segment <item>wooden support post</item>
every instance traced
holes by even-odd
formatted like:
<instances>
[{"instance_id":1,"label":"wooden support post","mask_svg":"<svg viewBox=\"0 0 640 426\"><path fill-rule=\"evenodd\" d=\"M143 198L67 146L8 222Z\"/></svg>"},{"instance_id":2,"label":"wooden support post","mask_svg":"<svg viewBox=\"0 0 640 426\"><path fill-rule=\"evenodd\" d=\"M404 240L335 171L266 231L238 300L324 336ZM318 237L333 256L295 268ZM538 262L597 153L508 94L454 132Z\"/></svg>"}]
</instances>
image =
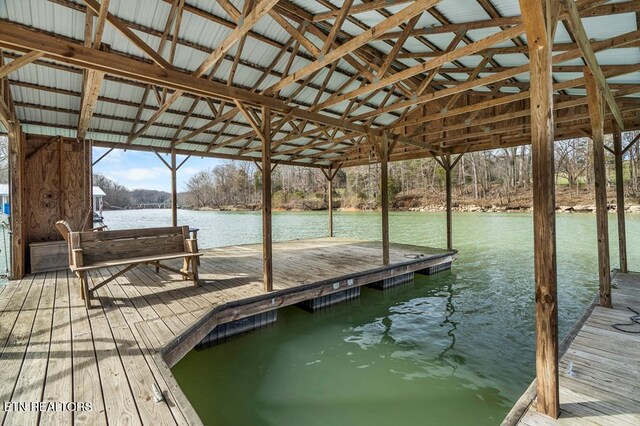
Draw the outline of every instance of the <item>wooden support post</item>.
<instances>
[{"instance_id":1,"label":"wooden support post","mask_svg":"<svg viewBox=\"0 0 640 426\"><path fill-rule=\"evenodd\" d=\"M614 150L615 158L616 190L616 204L618 224L619 259L619 265L620 271L624 273L628 272L627 259L626 231L625 216L624 191L623 157L622 144L622 136L621 131L616 121L612 120Z\"/></svg>"},{"instance_id":2,"label":"wooden support post","mask_svg":"<svg viewBox=\"0 0 640 426\"><path fill-rule=\"evenodd\" d=\"M26 180L25 169L25 138L18 124L12 129L8 129L9 161L10 197L11 256L10 279L20 279L25 275L26 269L26 233L24 203L26 203L25 198L25 184Z\"/></svg>"},{"instance_id":3,"label":"wooden support post","mask_svg":"<svg viewBox=\"0 0 640 426\"><path fill-rule=\"evenodd\" d=\"M328 174L328 197L327 195L328 203L328 231L329 237L334 237L333 224L333 178L335 177L332 173L332 169L329 169Z\"/></svg>"},{"instance_id":4,"label":"wooden support post","mask_svg":"<svg viewBox=\"0 0 640 426\"><path fill-rule=\"evenodd\" d=\"M587 94L589 113L591 123L594 159L594 178L596 202L596 216L597 228L600 304L604 307L611 307L611 285L608 228L608 218L606 184L606 174L604 140L604 104L602 94L598 87L595 78L587 67L584 71Z\"/></svg>"},{"instance_id":5,"label":"wooden support post","mask_svg":"<svg viewBox=\"0 0 640 426\"><path fill-rule=\"evenodd\" d=\"M560 409L559 399L558 354L557 276L556 257L555 222L554 137L553 94L552 63L551 59L554 28L556 24L543 7L545 3L538 0L519 0L521 10L529 47L531 78L530 98L531 106L531 127L533 195L535 296L536 308L536 353L537 411L557 419Z\"/></svg>"},{"instance_id":6,"label":"wooden support post","mask_svg":"<svg viewBox=\"0 0 640 426\"><path fill-rule=\"evenodd\" d=\"M20 123L16 115L8 79L3 77L0 81L0 123L6 130L8 134L9 194L11 210L10 217L11 240L10 244L11 256L10 279L20 279L26 274L26 212L24 208L26 201L25 187L26 183L25 151L26 147L25 136L22 131ZM0 60L3 56L0 52Z\"/></svg>"},{"instance_id":7,"label":"wooden support post","mask_svg":"<svg viewBox=\"0 0 640 426\"><path fill-rule=\"evenodd\" d=\"M389 145L387 136L384 133L380 141L381 178L381 199L382 221L382 232L383 254L383 264L388 266L389 262L389 204L388 181L388 165Z\"/></svg>"},{"instance_id":8,"label":"wooden support post","mask_svg":"<svg viewBox=\"0 0 640 426\"><path fill-rule=\"evenodd\" d=\"M452 237L452 184L451 173L452 169L451 158L449 153L447 153L444 159L446 184L446 208L447 242L447 250L453 250Z\"/></svg>"},{"instance_id":9,"label":"wooden support post","mask_svg":"<svg viewBox=\"0 0 640 426\"><path fill-rule=\"evenodd\" d=\"M262 173L262 215L263 247L263 279L265 292L273 291L272 245L272 233L271 178L271 124L270 111L267 107L262 107Z\"/></svg>"},{"instance_id":10,"label":"wooden support post","mask_svg":"<svg viewBox=\"0 0 640 426\"><path fill-rule=\"evenodd\" d=\"M171 198L172 220L172 226L177 226L177 208L178 204L177 195L177 176L176 155L175 148L171 148L171 168L170 166L171 173Z\"/></svg>"}]
</instances>

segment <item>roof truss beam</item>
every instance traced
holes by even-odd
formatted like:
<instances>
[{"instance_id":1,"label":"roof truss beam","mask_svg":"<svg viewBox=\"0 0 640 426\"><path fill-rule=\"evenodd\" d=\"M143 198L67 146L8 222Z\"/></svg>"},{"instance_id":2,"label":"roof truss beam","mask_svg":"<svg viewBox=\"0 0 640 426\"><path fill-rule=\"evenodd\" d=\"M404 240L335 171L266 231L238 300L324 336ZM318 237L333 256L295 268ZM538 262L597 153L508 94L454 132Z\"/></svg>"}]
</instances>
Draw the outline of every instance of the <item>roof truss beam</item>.
<instances>
[{"instance_id":1,"label":"roof truss beam","mask_svg":"<svg viewBox=\"0 0 640 426\"><path fill-rule=\"evenodd\" d=\"M594 78L596 83L620 128L624 130L624 123L618 107L597 60L581 20L576 4L574 0L560 0L566 12L566 19L579 47L585 61Z\"/></svg>"},{"instance_id":2,"label":"roof truss beam","mask_svg":"<svg viewBox=\"0 0 640 426\"><path fill-rule=\"evenodd\" d=\"M376 35L384 33L410 19L414 16L422 13L426 10L436 5L441 0L416 0L415 2L366 31L344 43L340 47L330 51L325 55L283 79L281 81L270 87L267 93L274 93L291 84L306 77L312 73L326 66L352 52L374 39Z\"/></svg>"}]
</instances>

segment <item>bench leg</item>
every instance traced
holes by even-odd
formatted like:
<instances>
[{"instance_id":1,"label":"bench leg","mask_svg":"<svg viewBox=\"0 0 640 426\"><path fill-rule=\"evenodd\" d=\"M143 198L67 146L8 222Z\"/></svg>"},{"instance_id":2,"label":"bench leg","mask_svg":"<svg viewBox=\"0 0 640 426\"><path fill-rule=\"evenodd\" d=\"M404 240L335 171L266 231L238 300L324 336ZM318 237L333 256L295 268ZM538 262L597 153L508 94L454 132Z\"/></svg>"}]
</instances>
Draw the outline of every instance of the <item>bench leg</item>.
<instances>
[{"instance_id":1,"label":"bench leg","mask_svg":"<svg viewBox=\"0 0 640 426\"><path fill-rule=\"evenodd\" d=\"M83 283L84 272L77 272L76 274L78 278L80 286L80 295L82 300L85 300L84 284Z\"/></svg>"},{"instance_id":2,"label":"bench leg","mask_svg":"<svg viewBox=\"0 0 640 426\"><path fill-rule=\"evenodd\" d=\"M87 308L88 309L92 308L91 307L90 294L88 287L88 282L86 274L83 270L77 274L80 281L80 289L81 297L84 301Z\"/></svg>"},{"instance_id":3,"label":"bench leg","mask_svg":"<svg viewBox=\"0 0 640 426\"><path fill-rule=\"evenodd\" d=\"M160 270L159 262L155 262L155 273L158 274L159 274Z\"/></svg>"},{"instance_id":4,"label":"bench leg","mask_svg":"<svg viewBox=\"0 0 640 426\"><path fill-rule=\"evenodd\" d=\"M192 279L195 287L198 287L199 283L198 267L198 263L195 258L191 258L192 272Z\"/></svg>"},{"instance_id":5,"label":"bench leg","mask_svg":"<svg viewBox=\"0 0 640 426\"><path fill-rule=\"evenodd\" d=\"M191 262L190 261L191 258L186 257L186 258L183 259L183 266L181 270L183 272L186 274L190 273L189 272L189 266ZM185 275L183 275L183 280L187 280L187 276Z\"/></svg>"}]
</instances>

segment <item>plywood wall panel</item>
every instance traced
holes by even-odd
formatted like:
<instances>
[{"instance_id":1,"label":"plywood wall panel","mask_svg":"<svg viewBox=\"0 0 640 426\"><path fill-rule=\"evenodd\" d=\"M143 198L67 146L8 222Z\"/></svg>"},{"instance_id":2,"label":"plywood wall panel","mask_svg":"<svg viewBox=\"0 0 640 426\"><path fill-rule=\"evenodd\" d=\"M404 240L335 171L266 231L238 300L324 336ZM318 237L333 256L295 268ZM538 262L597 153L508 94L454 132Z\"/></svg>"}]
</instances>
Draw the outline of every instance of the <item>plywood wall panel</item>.
<instances>
[{"instance_id":1,"label":"plywood wall panel","mask_svg":"<svg viewBox=\"0 0 640 426\"><path fill-rule=\"evenodd\" d=\"M28 137L27 141L25 166L26 170L27 243L60 240L61 236L55 228L55 222L61 219L67 220L73 229L81 229L92 226L91 209L91 149L82 143L72 142L63 142L62 138L39 138Z\"/></svg>"}]
</instances>

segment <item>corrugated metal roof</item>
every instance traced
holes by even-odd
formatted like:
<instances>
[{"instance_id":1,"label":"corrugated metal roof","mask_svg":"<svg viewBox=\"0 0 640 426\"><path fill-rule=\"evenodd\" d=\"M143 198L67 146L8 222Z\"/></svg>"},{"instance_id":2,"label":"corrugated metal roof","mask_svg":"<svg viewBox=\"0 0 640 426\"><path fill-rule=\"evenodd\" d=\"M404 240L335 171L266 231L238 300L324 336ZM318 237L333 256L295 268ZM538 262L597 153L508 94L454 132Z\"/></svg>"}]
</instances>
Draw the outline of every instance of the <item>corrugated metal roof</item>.
<instances>
[{"instance_id":1,"label":"corrugated metal roof","mask_svg":"<svg viewBox=\"0 0 640 426\"><path fill-rule=\"evenodd\" d=\"M19 119L25 122L25 130L36 133L74 137L80 105L83 79L82 72L31 63L12 74L12 92ZM183 14L174 62L179 69L192 71L232 33L233 20L218 3L207 0L188 0L188 4L227 24L221 25L189 11ZM90 137L104 141L125 142L133 126L145 89L144 85L106 78L103 82L89 133ZM79 41L84 37L85 13L63 4L38 0L0 1L0 18L30 26ZM268 68L280 52L274 44L285 44L291 35L268 15L264 15L252 29L253 35L246 38L232 82L235 87L252 88L263 75L256 68ZM133 142L137 145L168 147L172 138L183 136L207 124L214 117L207 103L200 99L181 133L176 131L195 100L191 97L181 97L140 137ZM156 50L172 6L169 2L153 0L111 0L109 10L115 16L149 30L132 29L137 36ZM338 70L328 81L327 90L349 92L369 83L347 60L356 61L376 75L377 69L397 41L380 39L369 42L365 48L381 56L371 66L362 58L369 54L354 54L339 60ZM597 41L638 30L634 12L610 17L593 17L582 19L588 36ZM220 123L180 145L181 149L205 150L216 134L224 132L216 142L222 144L250 131L245 117L238 112L230 125ZM435 8L448 22L461 23L489 19L489 15L476 0L443 0ZM325 83L328 70L328 66L314 75L309 86L299 90L300 81L281 90L278 95L284 99L293 95L291 106L308 105L329 100L329 93L318 94L317 88ZM400 12L410 3L354 14L343 26L343 34L358 35L364 31L361 25L374 26L386 19L384 15ZM446 49L455 35L448 33L410 37L401 51L417 53ZM102 41L114 52L148 60L147 56L111 25L107 23ZM640 64L640 50L636 47L604 50L595 54L601 65ZM386 105L406 99L407 95L388 87L394 93L389 99L384 91L369 98L368 92L356 99L368 102L350 113L357 115L369 112L386 99ZM522 53L502 53L492 56L493 66L514 67L527 64L527 56ZM217 67L214 78L225 84L231 72L232 60L238 47L237 42ZM504 16L518 16L520 12L517 0L490 0L496 10ZM327 13L331 8L313 0L291 0L305 14ZM154 93L149 93L136 130L152 117L159 104ZM259 146L259 141L238 140L229 146L215 149L218 154L237 155L240 147ZM309 64L311 55L304 47L299 47L299 54L292 62L289 73L296 72ZM472 41L479 41L501 30L496 27L469 30L465 36ZM424 12L414 28L418 30L442 25L433 15ZM609 79L612 84L637 84L640 80L640 72ZM322 113L339 118L352 101L342 101ZM471 69L480 63L482 56L477 54L458 59L457 63ZM564 25L557 25L555 43L573 43ZM282 145L279 151L314 142L317 138L299 138ZM379 115L374 122L378 125L390 124L398 119L398 113ZM274 72L283 73L289 62L289 55L284 55L274 67ZM303 35L320 50L325 42L306 30ZM260 92L281 80L269 74L259 86ZM406 58L396 63L411 66L432 60L426 57L417 59ZM581 75L577 73L555 73L556 81L567 81ZM461 82L468 79L467 72L449 72L447 76ZM283 138L297 129L287 123L276 137ZM516 93L519 89L514 85L501 88L502 93ZM453 87L439 74L434 80L445 87ZM529 73L516 76L517 83L529 82ZM335 20L331 19L322 24L323 32L329 31ZM512 41L508 40L492 47L516 47ZM581 58L562 64L584 66ZM244 1L231 0L238 10L243 10ZM582 89L571 89L565 93L583 95ZM162 55L167 59L170 42L166 42ZM345 88L341 87L351 79L351 73L359 76ZM340 9L342 1L332 0L330 4ZM84 8L84 3L74 0L69 4ZM230 102L220 114L236 107ZM321 145L308 151L316 152L328 147ZM487 92L487 87L476 87L475 92ZM294 28L300 24L284 17ZM446 69L456 68L456 64L447 63ZM360 0L356 0L353 5L365 4ZM329 158L334 154L328 154L317 158ZM267 43L255 37L272 40ZM483 71L479 77L490 75ZM315 126L307 125L307 131Z\"/></svg>"}]
</instances>

